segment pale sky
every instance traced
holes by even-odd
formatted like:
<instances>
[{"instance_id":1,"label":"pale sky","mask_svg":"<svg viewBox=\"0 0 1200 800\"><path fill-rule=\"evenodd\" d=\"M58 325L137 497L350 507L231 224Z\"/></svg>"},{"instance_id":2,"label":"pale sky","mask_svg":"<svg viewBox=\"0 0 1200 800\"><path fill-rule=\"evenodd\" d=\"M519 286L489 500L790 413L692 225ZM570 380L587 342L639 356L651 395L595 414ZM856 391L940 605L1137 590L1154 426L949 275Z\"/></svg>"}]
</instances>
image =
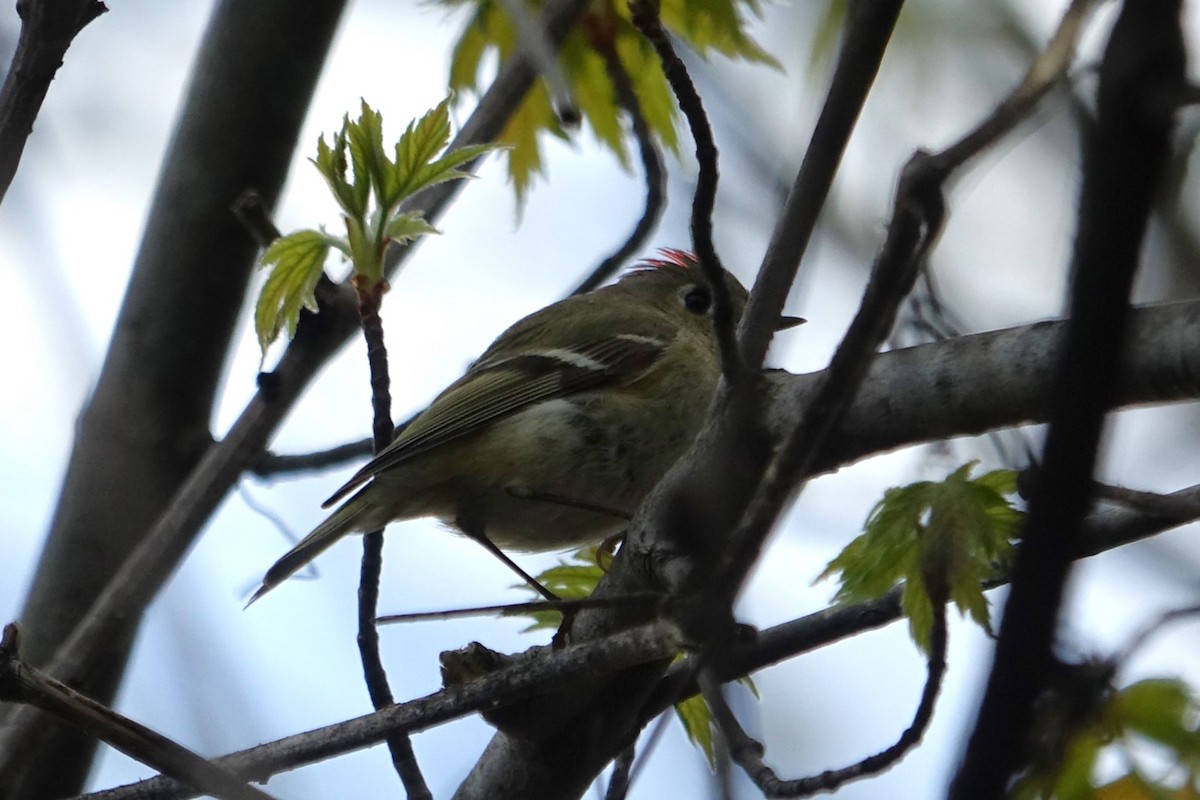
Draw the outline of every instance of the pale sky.
<instances>
[{"instance_id":1,"label":"pale sky","mask_svg":"<svg viewBox=\"0 0 1200 800\"><path fill-rule=\"evenodd\" d=\"M0 210L0 271L13 296L0 320L0 366L10 389L0 395L0 536L0 623L16 618L54 504L78 412L95 379L138 242L155 179L210 4L118 0L78 38L53 85L15 182ZM318 559L319 580L293 581L245 612L245 594L289 544L235 492L149 611L117 709L204 754L215 755L369 712L354 636L359 546L349 539ZM535 188L519 221L500 163L490 161L395 281L384 307L397 419L420 408L512 321L558 298L624 237L640 211L640 179L621 173L584 132L573 144L549 143L549 180ZM1045 112L955 185L952 218L934 261L942 290L973 332L1055 316L1060 308L1078 177L1052 147L1065 129L1062 114ZM742 696L736 704L748 728L765 736L769 761L790 778L847 764L889 745L911 719L925 671L901 624L756 674L761 702ZM309 117L277 221L284 230L337 221L320 177L306 161L320 132L333 130L363 96L380 110L392 135L444 96L448 45L462 23L435 6L363 0L350 6ZM959 31L951 13L945 29L932 31L920 57L890 58L847 159L832 202L860 227L853 233L872 249L881 240L898 166L916 146L943 146L989 108L1019 73L1019 64L985 48L967 56L938 41ZM770 5L760 37L788 65L789 75L714 60L716 85L753 117L714 113L718 142L727 154L716 230L726 263L748 283L770 236L772 196L748 174L733 143L748 120L762 122L757 145L795 170L825 81L805 77L807 37L786 6ZM765 627L825 607L836 587L810 583L853 535L887 486L943 476L967 459L992 456L990 448L962 445L948 459L916 449L880 457L813 482L778 532L740 608L745 620ZM1159 610L1195 601L1198 542L1195 527L1085 563L1073 585L1067 639L1084 652L1109 652ZM476 546L426 520L389 528L380 612L416 611L522 600L509 574ZM989 653L985 637L964 624L952 627L949 676L927 742L884 777L845 786L842 798L931 797L942 791L970 721ZM790 310L810 323L778 340L774 362L798 373L822 368L853 311L865 276L860 255L820 236ZM1200 481L1194 437L1196 406L1125 415L1112 437L1107 476L1141 488L1174 490ZM281 452L303 452L363 437L371 424L365 357L357 340L317 379L273 445ZM382 629L383 655L398 699L412 699L439 689L437 654L476 639L497 650L519 651L547 637L522 634L520 622L481 619ZM281 798L395 797L399 787L383 746L272 779L267 789ZM492 734L486 725L474 717L414 736L416 752L436 797L449 796ZM674 720L631 797L705 797L707 769ZM243 481L243 491L301 535L321 519L320 504L348 469L317 477ZM213 430L220 436L253 393L259 355L247 318ZM692 164L668 158L672 205L650 246L685 246ZM1139 668L1200 676L1178 653L1199 643L1194 628L1166 637L1138 662ZM89 783L98 790L151 775L150 770L110 751ZM1003 79L979 77L978 66L1000 67ZM553 563L548 556L522 561L532 571ZM16 23L10 9L4 18L10 47ZM1039 37L1049 20L1034 12Z\"/></svg>"}]
</instances>

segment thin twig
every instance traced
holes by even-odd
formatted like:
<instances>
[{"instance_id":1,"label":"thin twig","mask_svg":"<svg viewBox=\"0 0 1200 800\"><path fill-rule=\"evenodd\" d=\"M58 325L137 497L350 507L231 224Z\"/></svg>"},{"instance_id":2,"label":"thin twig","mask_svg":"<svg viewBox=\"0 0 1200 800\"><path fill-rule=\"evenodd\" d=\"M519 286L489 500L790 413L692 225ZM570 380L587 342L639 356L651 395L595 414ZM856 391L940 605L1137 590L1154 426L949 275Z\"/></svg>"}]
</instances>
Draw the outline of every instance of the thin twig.
<instances>
[{"instance_id":1,"label":"thin twig","mask_svg":"<svg viewBox=\"0 0 1200 800\"><path fill-rule=\"evenodd\" d=\"M499 707L544 694L548 689L597 680L636 666L672 657L681 646L678 632L671 623L657 622L586 643L568 645L560 649L542 648L514 657L508 665L474 680L369 714L215 759L220 767L261 780L280 772L377 744L390 731L416 732L481 710ZM196 796L171 779L161 777L84 796L79 800L165 800Z\"/></svg>"},{"instance_id":2,"label":"thin twig","mask_svg":"<svg viewBox=\"0 0 1200 800\"><path fill-rule=\"evenodd\" d=\"M1173 609L1163 613L1157 619L1134 636L1111 660L1113 664L1119 667L1127 663L1153 636L1158 634L1166 627L1175 623L1200 615L1200 604L1187 607Z\"/></svg>"},{"instance_id":3,"label":"thin twig","mask_svg":"<svg viewBox=\"0 0 1200 800\"><path fill-rule=\"evenodd\" d=\"M636 756L636 741L623 750L613 763L613 769L605 795L604 800L625 800L631 784L631 772Z\"/></svg>"},{"instance_id":4,"label":"thin twig","mask_svg":"<svg viewBox=\"0 0 1200 800\"><path fill-rule=\"evenodd\" d=\"M712 215L715 204L718 179L718 152L702 101L682 61L676 53L658 15L657 4L651 0L634 0L630 4L633 23L652 45L660 59L665 76L689 125L695 143L698 172L691 217L691 229L694 251L709 283L713 298L712 321L720 352L722 372L727 381L741 380L745 369L736 342L732 303L724 269L713 243Z\"/></svg>"},{"instance_id":5,"label":"thin twig","mask_svg":"<svg viewBox=\"0 0 1200 800\"><path fill-rule=\"evenodd\" d=\"M874 81L904 0L874 0L850 4L845 38L828 92L803 160L773 232L740 326L739 341L743 358L752 367L761 366L775 331L787 297L820 214L849 139Z\"/></svg>"},{"instance_id":6,"label":"thin twig","mask_svg":"<svg viewBox=\"0 0 1200 800\"><path fill-rule=\"evenodd\" d=\"M266 451L248 470L259 477L270 477L276 475L325 470L370 456L374 451L372 438L366 438L324 450L301 454L277 454Z\"/></svg>"},{"instance_id":7,"label":"thin twig","mask_svg":"<svg viewBox=\"0 0 1200 800\"><path fill-rule=\"evenodd\" d=\"M1060 21L1051 39L1030 65L1020 84L972 131L952 145L933 157L931 167L948 175L984 150L993 145L1029 116L1040 100L1055 86L1063 81L1074 59L1077 41L1089 15L1098 4L1098 0L1072 0Z\"/></svg>"},{"instance_id":8,"label":"thin twig","mask_svg":"<svg viewBox=\"0 0 1200 800\"><path fill-rule=\"evenodd\" d=\"M593 39L593 46L605 60L606 70L613 84L617 103L629 116L631 127L638 145L645 183L645 197L642 215L623 244L605 259L572 291L572 295L587 292L597 287L614 274L641 247L657 225L665 206L666 190L665 172L661 155L644 115L628 74L620 60L611 36L600 42L598 33Z\"/></svg>"},{"instance_id":9,"label":"thin twig","mask_svg":"<svg viewBox=\"0 0 1200 800\"><path fill-rule=\"evenodd\" d=\"M358 628L357 639L365 680L373 707L378 710L395 704L380 654L376 615L382 566L383 530L376 530L364 534L358 598ZM351 280L357 292L359 316L367 346L373 415L373 444L375 454L382 452L392 441L393 429L387 355L380 310L383 295L387 290L387 281L368 281L358 274ZM407 733L393 732L387 736L387 743L394 767L401 779L410 800L432 800L432 795L423 777Z\"/></svg>"},{"instance_id":10,"label":"thin twig","mask_svg":"<svg viewBox=\"0 0 1200 800\"><path fill-rule=\"evenodd\" d=\"M585 609L623 607L630 605L647 605L658 604L663 601L662 595L650 593L598 598L589 597L573 599L540 600L522 603L514 603L425 612L417 612L379 616L376 620L377 624L389 624L428 621L438 621L465 617L489 615L514 616L541 611L571 612Z\"/></svg>"},{"instance_id":11,"label":"thin twig","mask_svg":"<svg viewBox=\"0 0 1200 800\"><path fill-rule=\"evenodd\" d=\"M0 648L0 700L37 707L105 742L134 759L182 782L198 791L226 800L270 800L270 795L251 786L232 772L209 761L170 739L118 713L46 675L20 660L18 627L11 623L4 627Z\"/></svg>"},{"instance_id":12,"label":"thin twig","mask_svg":"<svg viewBox=\"0 0 1200 800\"><path fill-rule=\"evenodd\" d=\"M739 724L724 698L719 681L707 669L700 677L700 687L722 734L726 739L731 757L748 775L765 795L771 797L802 797L825 791L832 791L851 781L876 774L892 766L920 741L928 727L946 667L947 628L945 603L937 603L934 610L925 685L912 722L893 744L884 750L847 767L826 771L818 775L799 779L783 780L763 761L764 748L761 743L749 736Z\"/></svg>"}]
</instances>

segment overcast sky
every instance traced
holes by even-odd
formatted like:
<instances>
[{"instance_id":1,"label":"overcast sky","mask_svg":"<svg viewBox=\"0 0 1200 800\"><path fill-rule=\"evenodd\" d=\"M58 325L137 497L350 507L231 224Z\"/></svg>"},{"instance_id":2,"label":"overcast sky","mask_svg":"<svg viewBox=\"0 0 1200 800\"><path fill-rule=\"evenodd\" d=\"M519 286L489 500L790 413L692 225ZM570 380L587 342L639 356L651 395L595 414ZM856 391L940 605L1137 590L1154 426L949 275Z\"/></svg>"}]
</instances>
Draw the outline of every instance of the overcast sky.
<instances>
[{"instance_id":1,"label":"overcast sky","mask_svg":"<svg viewBox=\"0 0 1200 800\"><path fill-rule=\"evenodd\" d=\"M9 387L0 397L0 621L17 618L57 494L77 415L96 377L136 249L159 166L211 4L118 0L76 40L50 93L15 182L0 210L0 272L11 294L0 322L0 371ZM368 712L354 636L359 547L347 540L317 560L318 580L292 581L244 613L245 595L289 543L252 504L261 505L298 536L321 520L320 501L346 477L349 467L326 475L266 482L249 479L228 500L149 613L118 703L119 710L205 754L223 753ZM518 215L499 162L489 162L394 283L384 307L397 419L421 408L508 324L559 297L623 238L640 212L641 187L582 133L571 144L548 143L548 176ZM856 305L870 254L881 238L897 168L916 146L942 147L988 109L1020 74L1021 62L999 40L991 16L972 29L953 6L930 1L913 5L931 29L909 21L857 132L832 202L843 229L819 235L790 309L810 322L778 339L773 362L799 373L822 368ZM1077 181L1065 115L1045 112L955 185L951 221L933 263L945 297L968 330L988 330L1055 316L1061 305ZM840 766L887 746L908 723L919 694L924 667L899 624L756 675L761 702L741 696L737 709L766 740L769 761L790 777ZM766 245L778 197L761 170L791 177L817 109L823 72L807 73L810 14L771 4L759 37L788 66L786 75L715 60L702 76L725 160L716 235L727 264L748 283ZM381 110L392 136L445 95L447 49L463 20L431 5L362 0L350 6L317 95L276 221L286 230L336 221L317 171L305 162L320 132L333 130L362 97ZM920 448L876 458L813 482L776 535L741 606L745 620L765 627L825 607L835 587L809 584L856 533L887 486L944 475L971 457L998 465L988 444L961 443L944 452ZM1073 588L1068 641L1081 652L1108 652L1159 609L1196 601L1197 533L1194 527L1085 563ZM425 520L393 525L388 534L380 612L412 611L522 600L509 574L479 548ZM946 781L971 715L988 653L985 637L964 625L953 626L947 684L927 743L886 776L846 787L839 798L934 797ZM1141 488L1176 489L1200 481L1195 444L1196 408L1126 414L1114 435L1106 476ZM272 446L282 452L304 452L367 436L371 416L364 354L357 340L317 380ZM521 634L522 623L487 619L384 628L383 653L397 698L412 699L440 688L436 654L476 639L497 650L520 651L546 636ZM268 789L282 798L395 797L398 785L383 747L272 779ZM414 737L415 748L436 797L449 796L491 735L486 724L471 718ZM674 721L632 797L704 797L708 770ZM259 353L247 319L213 429L220 436L253 393ZM670 160L672 204L651 246L685 246L692 162ZM1196 631L1181 631L1138 660L1140 669L1200 674L1178 654L1198 645ZM109 752L90 782L101 789L149 775L149 769ZM1190 287L1149 276L1140 287L1146 300L1196 294ZM1053 15L1032 1L1020 19L1041 39ZM16 30L11 8L0 27L0 41L11 48ZM553 562L549 556L523 561L533 571Z\"/></svg>"}]
</instances>

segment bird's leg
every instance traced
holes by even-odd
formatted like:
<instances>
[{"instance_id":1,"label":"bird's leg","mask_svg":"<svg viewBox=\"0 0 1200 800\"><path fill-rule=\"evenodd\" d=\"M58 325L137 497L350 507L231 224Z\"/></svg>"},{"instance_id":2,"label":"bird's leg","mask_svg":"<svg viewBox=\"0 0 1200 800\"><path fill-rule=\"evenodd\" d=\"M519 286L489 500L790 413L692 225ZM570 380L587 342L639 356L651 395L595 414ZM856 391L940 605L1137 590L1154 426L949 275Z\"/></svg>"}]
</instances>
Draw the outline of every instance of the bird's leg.
<instances>
[{"instance_id":1,"label":"bird's leg","mask_svg":"<svg viewBox=\"0 0 1200 800\"><path fill-rule=\"evenodd\" d=\"M494 544L478 526L464 524L460 521L455 524L467 537L475 541L505 565L546 600L551 601L557 601L561 599L546 588L517 564Z\"/></svg>"}]
</instances>

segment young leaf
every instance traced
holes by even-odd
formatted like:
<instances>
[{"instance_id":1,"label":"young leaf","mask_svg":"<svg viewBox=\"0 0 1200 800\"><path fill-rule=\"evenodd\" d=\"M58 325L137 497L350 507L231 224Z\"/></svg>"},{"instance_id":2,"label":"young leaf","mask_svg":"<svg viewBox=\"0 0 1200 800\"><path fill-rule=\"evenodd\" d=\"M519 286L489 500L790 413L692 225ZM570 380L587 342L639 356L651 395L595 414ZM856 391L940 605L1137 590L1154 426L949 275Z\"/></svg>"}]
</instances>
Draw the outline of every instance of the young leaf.
<instances>
[{"instance_id":1,"label":"young leaf","mask_svg":"<svg viewBox=\"0 0 1200 800\"><path fill-rule=\"evenodd\" d=\"M391 161L384 146L382 116L364 100L357 120L344 116L341 128L329 144L323 135L318 140L314 165L325 179L341 209L346 232L341 238L308 229L277 240L262 256L259 263L272 269L256 305L255 326L263 352L283 328L294 334L301 306L316 310L314 290L330 246L350 257L355 274L375 283L383 279L384 254L391 241L406 242L436 231L419 211L399 211L398 204L416 192L438 183L469 176L458 167L494 148L493 144L466 147L444 152L450 132L449 97L409 127L395 146L396 162Z\"/></svg>"},{"instance_id":2,"label":"young leaf","mask_svg":"<svg viewBox=\"0 0 1200 800\"><path fill-rule=\"evenodd\" d=\"M390 164L385 153L383 141L382 115L362 100L359 119L352 122L347 119L343 126L343 134L348 146L355 187L359 196L369 197L372 192L377 199L382 198L389 181ZM348 214L361 219L366 216L366 202L356 210L346 209ZM389 204L379 202L380 207L388 208Z\"/></svg>"},{"instance_id":3,"label":"young leaf","mask_svg":"<svg viewBox=\"0 0 1200 800\"><path fill-rule=\"evenodd\" d=\"M407 212L395 216L387 225L384 232L386 237L389 241L407 242L415 239L422 235L438 233L437 229L428 223L420 212Z\"/></svg>"},{"instance_id":4,"label":"young leaf","mask_svg":"<svg viewBox=\"0 0 1200 800\"><path fill-rule=\"evenodd\" d=\"M560 559L558 564L543 571L534 576L540 584L561 599L582 599L590 596L607 569L596 545L573 551L564 559ZM543 610L522 613L516 616L528 616L533 620L525 632L541 629L556 629L562 621L561 612L554 610ZM518 588L537 594L533 588L522 583Z\"/></svg>"},{"instance_id":5,"label":"young leaf","mask_svg":"<svg viewBox=\"0 0 1200 800\"><path fill-rule=\"evenodd\" d=\"M985 629L990 629L987 604L981 585L1008 557L1021 515L1005 499L1000 490L1015 489L1015 476L992 473L970 479L974 462L964 465L941 482L925 481L887 490L868 518L863 532L826 566L819 579L838 574L840 585L836 597L839 602L857 602L879 597L905 581L902 603L915 642L927 651L935 603L951 602Z\"/></svg>"},{"instance_id":6,"label":"young leaf","mask_svg":"<svg viewBox=\"0 0 1200 800\"><path fill-rule=\"evenodd\" d=\"M631 23L626 0L597 0L590 4L581 23L568 34L560 51L560 67L572 97L589 129L613 152L624 167L629 165L619 122L622 112L615 106L612 83L596 51L600 47L613 47L631 81L651 133L669 150L678 150L678 114L655 51ZM663 0L660 11L664 26L702 56L712 52L779 68L778 62L757 44L747 31L752 19L761 16L759 0ZM477 0L440 0L446 7L476 6L454 47L450 65L450 83L452 90L479 90L480 67L485 55L494 52L502 65L517 51L517 34L501 3L482 3ZM538 83L528 95L500 138L512 147L508 154L509 173L519 204L532 181L543 169L539 140L541 134L564 136L544 85Z\"/></svg>"},{"instance_id":7,"label":"young leaf","mask_svg":"<svg viewBox=\"0 0 1200 800\"><path fill-rule=\"evenodd\" d=\"M261 266L273 268L260 293L254 315L256 335L263 353L285 326L290 336L294 334L301 306L315 312L317 308L314 292L330 247L341 247L339 242L323 232L314 230L301 230L278 239L264 252L260 260Z\"/></svg>"},{"instance_id":8,"label":"young leaf","mask_svg":"<svg viewBox=\"0 0 1200 800\"><path fill-rule=\"evenodd\" d=\"M716 724L708 704L701 695L695 695L675 704L675 710L688 738L703 754L710 769L716 769L714 745L714 736L716 729Z\"/></svg>"}]
</instances>

